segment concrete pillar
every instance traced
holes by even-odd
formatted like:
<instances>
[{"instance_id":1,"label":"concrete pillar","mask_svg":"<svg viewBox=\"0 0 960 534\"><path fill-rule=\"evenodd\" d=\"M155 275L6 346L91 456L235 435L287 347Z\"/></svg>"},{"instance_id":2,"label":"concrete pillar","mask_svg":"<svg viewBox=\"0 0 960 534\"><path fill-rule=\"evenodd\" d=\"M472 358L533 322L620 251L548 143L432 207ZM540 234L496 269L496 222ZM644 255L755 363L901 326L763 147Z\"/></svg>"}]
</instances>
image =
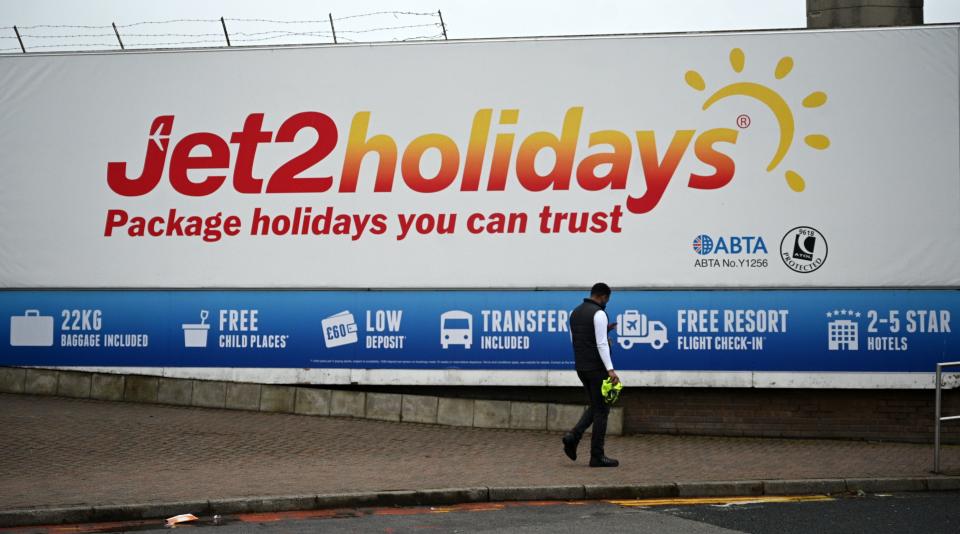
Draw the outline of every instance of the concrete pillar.
<instances>
[{"instance_id":1,"label":"concrete pillar","mask_svg":"<svg viewBox=\"0 0 960 534\"><path fill-rule=\"evenodd\" d=\"M157 403L164 404L188 406L192 404L193 380L188 379L170 378L160 378L159 383L157 397Z\"/></svg>"},{"instance_id":2,"label":"concrete pillar","mask_svg":"<svg viewBox=\"0 0 960 534\"><path fill-rule=\"evenodd\" d=\"M366 394L366 403L365 418L372 419L390 421L401 421L402 399L402 394L377 393L370 392Z\"/></svg>"},{"instance_id":3,"label":"concrete pillar","mask_svg":"<svg viewBox=\"0 0 960 534\"><path fill-rule=\"evenodd\" d=\"M226 404L226 392L227 386L226 382L218 381L195 380L193 383L192 402L192 406L215 408L224 408Z\"/></svg>"},{"instance_id":4,"label":"concrete pillar","mask_svg":"<svg viewBox=\"0 0 960 534\"><path fill-rule=\"evenodd\" d=\"M114 401L123 401L126 375L108 374L94 374L92 378L91 391L91 398L96 399Z\"/></svg>"},{"instance_id":5,"label":"concrete pillar","mask_svg":"<svg viewBox=\"0 0 960 534\"><path fill-rule=\"evenodd\" d=\"M296 389L295 409L295 413L306 415L315 415L326 416L330 415L331 405L331 391L322 389L306 388L301 387Z\"/></svg>"},{"instance_id":6,"label":"concrete pillar","mask_svg":"<svg viewBox=\"0 0 960 534\"><path fill-rule=\"evenodd\" d=\"M812 29L847 28L889 26L910 26L923 24L923 0L807 0L807 28Z\"/></svg>"},{"instance_id":7,"label":"concrete pillar","mask_svg":"<svg viewBox=\"0 0 960 534\"><path fill-rule=\"evenodd\" d=\"M260 411L267 412L293 413L295 409L295 402L296 388L289 386L263 385L261 389Z\"/></svg>"},{"instance_id":8,"label":"concrete pillar","mask_svg":"<svg viewBox=\"0 0 960 534\"><path fill-rule=\"evenodd\" d=\"M430 396L408 395L404 394L402 397L402 420L408 422L435 424L438 422L438 397Z\"/></svg>"},{"instance_id":9,"label":"concrete pillar","mask_svg":"<svg viewBox=\"0 0 960 534\"><path fill-rule=\"evenodd\" d=\"M27 368L24 386L24 392L28 394L45 395L56 395L58 383L58 372L55 370Z\"/></svg>"},{"instance_id":10,"label":"concrete pillar","mask_svg":"<svg viewBox=\"0 0 960 534\"><path fill-rule=\"evenodd\" d=\"M445 398L438 398L438 405L437 422L442 425L472 427L474 422L474 407L475 401L471 399Z\"/></svg>"},{"instance_id":11,"label":"concrete pillar","mask_svg":"<svg viewBox=\"0 0 960 534\"><path fill-rule=\"evenodd\" d=\"M332 390L331 397L330 416L342 416L362 418L365 417L366 392L342 390Z\"/></svg>"},{"instance_id":12,"label":"concrete pillar","mask_svg":"<svg viewBox=\"0 0 960 534\"><path fill-rule=\"evenodd\" d=\"M227 383L225 402L226 409L248 410L255 411L259 410L261 398L261 384L234 383Z\"/></svg>"}]
</instances>

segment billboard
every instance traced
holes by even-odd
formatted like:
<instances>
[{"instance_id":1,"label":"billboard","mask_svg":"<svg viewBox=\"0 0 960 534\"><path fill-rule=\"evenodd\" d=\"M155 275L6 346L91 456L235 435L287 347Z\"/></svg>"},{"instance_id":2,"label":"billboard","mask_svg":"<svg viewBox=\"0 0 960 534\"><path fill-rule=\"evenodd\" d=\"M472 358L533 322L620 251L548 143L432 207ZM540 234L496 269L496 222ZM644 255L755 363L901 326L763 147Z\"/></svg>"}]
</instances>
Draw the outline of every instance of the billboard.
<instances>
[{"instance_id":1,"label":"billboard","mask_svg":"<svg viewBox=\"0 0 960 534\"><path fill-rule=\"evenodd\" d=\"M405 371L572 371L573 363L568 314L582 300L582 292L556 291L8 291L0 294L0 339L8 348L0 352L0 365L335 369L365 369ZM616 328L610 332L614 366L622 372L679 372L685 381L704 373L929 373L939 361L956 356L960 343L954 320L960 312L960 293L953 291L822 291L617 291L606 312ZM546 385L546 374L530 382Z\"/></svg>"},{"instance_id":2,"label":"billboard","mask_svg":"<svg viewBox=\"0 0 960 534\"><path fill-rule=\"evenodd\" d=\"M960 137L957 26L878 30L728 33L712 35L543 39L0 57L0 288L582 288L600 278L619 288L735 288L954 287L960 283Z\"/></svg>"}]
</instances>

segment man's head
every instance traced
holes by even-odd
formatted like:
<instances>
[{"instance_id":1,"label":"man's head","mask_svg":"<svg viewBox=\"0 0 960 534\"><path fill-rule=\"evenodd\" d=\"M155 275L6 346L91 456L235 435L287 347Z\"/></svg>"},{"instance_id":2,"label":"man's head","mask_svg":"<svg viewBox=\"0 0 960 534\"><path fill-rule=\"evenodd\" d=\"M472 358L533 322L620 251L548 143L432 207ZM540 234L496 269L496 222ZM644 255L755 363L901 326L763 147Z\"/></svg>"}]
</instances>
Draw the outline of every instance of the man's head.
<instances>
[{"instance_id":1,"label":"man's head","mask_svg":"<svg viewBox=\"0 0 960 534\"><path fill-rule=\"evenodd\" d=\"M600 282L592 285L590 298L602 306L604 306L609 302L611 295L611 289L607 284Z\"/></svg>"}]
</instances>

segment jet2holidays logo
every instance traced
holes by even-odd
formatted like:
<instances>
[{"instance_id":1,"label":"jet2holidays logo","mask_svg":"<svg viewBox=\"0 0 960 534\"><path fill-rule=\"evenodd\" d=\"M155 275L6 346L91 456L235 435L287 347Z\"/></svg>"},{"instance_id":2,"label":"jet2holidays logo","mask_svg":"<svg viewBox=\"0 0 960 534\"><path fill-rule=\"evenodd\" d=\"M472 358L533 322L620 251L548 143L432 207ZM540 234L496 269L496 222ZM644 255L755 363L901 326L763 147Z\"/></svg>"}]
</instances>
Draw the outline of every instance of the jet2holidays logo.
<instances>
[{"instance_id":1,"label":"jet2holidays logo","mask_svg":"<svg viewBox=\"0 0 960 534\"><path fill-rule=\"evenodd\" d=\"M711 191L725 188L733 181L738 166L753 170L757 165L728 150L752 124L755 139L775 138L775 148L768 162L765 149L759 157L767 173L781 173L789 190L800 194L808 186L794 148L800 135L807 147L820 151L828 149L832 141L822 133L799 132L796 110L818 108L827 104L827 93L803 88L794 100L780 87L795 68L792 56L781 56L772 71L764 61L749 65L743 49L732 48L728 62L736 78L708 88L708 81L698 70L668 73L670 86L685 83L698 94L684 93L688 102L727 124L705 129L686 123L662 130L645 129L652 125L634 124L627 129L584 130L586 107L571 104L563 114L559 134L539 130L538 113L521 114L521 108L476 108L466 139L438 132L424 133L403 146L380 118L397 114L355 109L348 126L320 111L301 111L284 118L260 112L233 119L243 126L232 132L182 132L175 129L175 115L157 115L150 126L142 165L122 160L106 162L106 184L118 197L133 198L151 194L165 181L184 198L206 197L228 188L241 195L324 195L330 205L323 214L314 213L311 206L298 206L281 214L259 205L245 218L236 213L190 214L172 207L163 214L128 213L124 208L109 208L103 228L103 237L193 237L211 243L234 236L309 235L349 236L350 240L396 232L396 239L405 240L411 231L421 235L462 231L472 234L533 233L621 233L625 214L644 215L659 207L668 187ZM392 217L387 213L340 213L335 210L336 199L354 198L355 193L389 194L401 188L398 193L471 195L476 192L525 191L543 196L538 212L463 213L458 224L455 211L446 218L425 214ZM558 211L547 203L551 194L576 188L589 194L613 191L624 192L623 202L599 211ZM268 170L254 165L261 146L291 143L301 130L312 130L318 141L314 148ZM746 103L763 107L757 118L744 113L730 117L730 105ZM439 156L439 171L423 174L421 162ZM326 169L319 177L297 177L297 173L319 164ZM379 153L375 180L363 177L373 172L366 154ZM538 168L541 153L552 153L552 169ZM577 153L582 145L607 145L611 148ZM709 169L701 175L682 166L685 162ZM189 171L203 170L210 174L193 180ZM194 149L212 154L201 162ZM706 71L714 78L729 78L728 74ZM775 129L760 121L772 115ZM518 131L534 130L521 140ZM641 172L630 172L638 159ZM420 124L420 118L405 123Z\"/></svg>"}]
</instances>

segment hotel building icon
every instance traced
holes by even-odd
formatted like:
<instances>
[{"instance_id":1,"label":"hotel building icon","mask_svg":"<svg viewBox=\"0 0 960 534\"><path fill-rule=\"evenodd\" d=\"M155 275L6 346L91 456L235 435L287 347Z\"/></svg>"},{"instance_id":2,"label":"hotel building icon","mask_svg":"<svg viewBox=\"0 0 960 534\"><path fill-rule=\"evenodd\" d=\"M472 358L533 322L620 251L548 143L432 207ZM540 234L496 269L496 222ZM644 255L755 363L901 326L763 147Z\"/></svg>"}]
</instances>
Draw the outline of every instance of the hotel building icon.
<instances>
[{"instance_id":1,"label":"hotel building icon","mask_svg":"<svg viewBox=\"0 0 960 534\"><path fill-rule=\"evenodd\" d=\"M826 314L828 318L841 317L845 318L836 318L828 323L828 349L831 351L856 351L859 347L859 326L858 322L846 317L852 317L859 318L861 313L850 310L835 310Z\"/></svg>"}]
</instances>

